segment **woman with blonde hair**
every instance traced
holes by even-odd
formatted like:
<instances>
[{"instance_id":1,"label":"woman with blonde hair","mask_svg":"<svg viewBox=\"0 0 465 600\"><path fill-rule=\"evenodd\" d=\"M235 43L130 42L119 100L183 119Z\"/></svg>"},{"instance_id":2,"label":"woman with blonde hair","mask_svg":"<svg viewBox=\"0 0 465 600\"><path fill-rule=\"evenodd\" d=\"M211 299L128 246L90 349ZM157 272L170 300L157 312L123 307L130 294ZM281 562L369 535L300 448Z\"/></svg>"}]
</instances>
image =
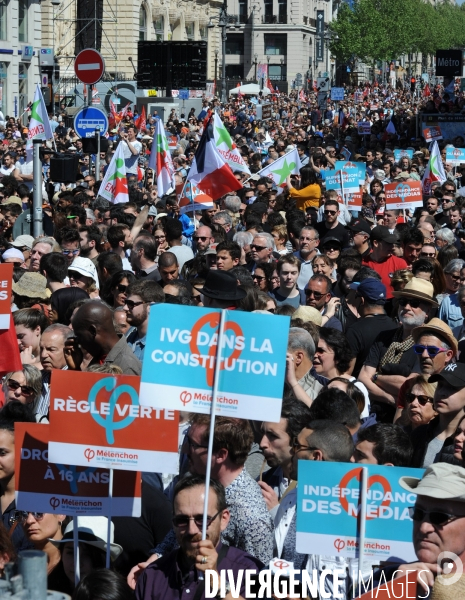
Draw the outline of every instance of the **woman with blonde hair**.
<instances>
[{"instance_id":1,"label":"woman with blonde hair","mask_svg":"<svg viewBox=\"0 0 465 600\"><path fill-rule=\"evenodd\" d=\"M422 425L428 424L437 414L434 408L433 399L437 387L437 383L429 383L427 378L421 374L408 380L409 385L404 395L404 407L399 420L404 424L406 431L411 431Z\"/></svg>"}]
</instances>

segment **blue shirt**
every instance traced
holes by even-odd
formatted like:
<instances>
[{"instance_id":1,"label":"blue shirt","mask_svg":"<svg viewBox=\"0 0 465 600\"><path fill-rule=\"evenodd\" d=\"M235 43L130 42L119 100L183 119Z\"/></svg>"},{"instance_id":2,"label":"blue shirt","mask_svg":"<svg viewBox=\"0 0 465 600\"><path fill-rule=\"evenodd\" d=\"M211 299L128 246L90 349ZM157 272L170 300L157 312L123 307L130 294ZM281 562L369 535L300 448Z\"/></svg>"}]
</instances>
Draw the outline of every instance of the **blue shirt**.
<instances>
[{"instance_id":1,"label":"blue shirt","mask_svg":"<svg viewBox=\"0 0 465 600\"><path fill-rule=\"evenodd\" d=\"M140 338L137 328L134 328L127 336L126 340L129 346L132 350L137 359L138 358L142 363L143 359L146 343L146 335Z\"/></svg>"}]
</instances>

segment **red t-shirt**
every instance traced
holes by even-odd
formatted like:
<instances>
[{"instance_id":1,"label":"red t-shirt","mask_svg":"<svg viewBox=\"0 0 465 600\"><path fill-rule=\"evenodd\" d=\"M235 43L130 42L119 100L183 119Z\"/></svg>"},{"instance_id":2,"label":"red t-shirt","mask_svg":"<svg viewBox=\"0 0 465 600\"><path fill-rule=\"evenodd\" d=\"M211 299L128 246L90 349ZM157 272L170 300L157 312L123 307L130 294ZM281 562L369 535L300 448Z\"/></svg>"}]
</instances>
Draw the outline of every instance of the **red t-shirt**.
<instances>
[{"instance_id":1,"label":"red t-shirt","mask_svg":"<svg viewBox=\"0 0 465 600\"><path fill-rule=\"evenodd\" d=\"M396 270L408 268L407 262L402 258L394 256L390 256L386 261L380 263L370 260L370 256L363 258L363 265L367 266L376 271L381 277L382 283L386 286L387 294L387 300L393 297L392 291L394 291L391 285L391 279L392 275Z\"/></svg>"}]
</instances>

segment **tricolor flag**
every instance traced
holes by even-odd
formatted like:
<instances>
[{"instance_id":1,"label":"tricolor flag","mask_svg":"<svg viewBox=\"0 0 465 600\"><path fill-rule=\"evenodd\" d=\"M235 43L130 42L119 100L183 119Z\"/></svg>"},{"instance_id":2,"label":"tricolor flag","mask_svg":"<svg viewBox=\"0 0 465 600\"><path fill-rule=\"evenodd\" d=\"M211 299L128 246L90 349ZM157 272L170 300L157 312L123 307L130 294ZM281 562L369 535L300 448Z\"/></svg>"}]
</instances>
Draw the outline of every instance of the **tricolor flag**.
<instances>
[{"instance_id":1,"label":"tricolor flag","mask_svg":"<svg viewBox=\"0 0 465 600\"><path fill-rule=\"evenodd\" d=\"M53 134L51 129L45 104L41 89L39 84L37 84L33 102L31 108L31 116L29 124L27 146L28 158L32 156L32 140L35 139L43 139L41 140L53 139Z\"/></svg>"},{"instance_id":2,"label":"tricolor flag","mask_svg":"<svg viewBox=\"0 0 465 600\"><path fill-rule=\"evenodd\" d=\"M134 122L135 125L137 129L141 132L145 131L146 129L146 115L145 106L143 105L139 116Z\"/></svg>"},{"instance_id":3,"label":"tricolor flag","mask_svg":"<svg viewBox=\"0 0 465 600\"><path fill-rule=\"evenodd\" d=\"M166 138L164 127L161 119L157 119L156 124L156 130L152 145L148 166L156 175L157 183L158 196L161 197L170 192L174 189L173 178L175 170L169 150L168 142Z\"/></svg>"},{"instance_id":4,"label":"tricolor flag","mask_svg":"<svg viewBox=\"0 0 465 600\"><path fill-rule=\"evenodd\" d=\"M429 194L431 190L431 183L438 181L442 184L446 179L444 168L441 158L437 141L433 141L430 153L430 158L424 173L422 181L423 191L425 194Z\"/></svg>"},{"instance_id":5,"label":"tricolor flag","mask_svg":"<svg viewBox=\"0 0 465 600\"><path fill-rule=\"evenodd\" d=\"M250 171L247 165L244 161L235 143L232 141L229 133L221 119L216 112L213 117L214 139L217 152L219 152L225 161L231 168L234 172L236 170L250 174Z\"/></svg>"},{"instance_id":6,"label":"tricolor flag","mask_svg":"<svg viewBox=\"0 0 465 600\"><path fill-rule=\"evenodd\" d=\"M211 118L204 129L197 151L194 156L191 168L188 174L187 181L192 182L195 186L215 200L220 198L228 193L243 188L242 183L237 180L229 166L227 165L220 154L216 149L213 131L212 119Z\"/></svg>"},{"instance_id":7,"label":"tricolor flag","mask_svg":"<svg viewBox=\"0 0 465 600\"><path fill-rule=\"evenodd\" d=\"M296 148L292 150L257 173L261 177L267 177L273 180L276 186L284 187L286 184L287 177L292 174L299 174L302 165Z\"/></svg>"},{"instance_id":8,"label":"tricolor flag","mask_svg":"<svg viewBox=\"0 0 465 600\"><path fill-rule=\"evenodd\" d=\"M124 154L122 144L119 144L108 167L107 171L99 189L98 195L103 197L113 204L129 202Z\"/></svg>"}]
</instances>

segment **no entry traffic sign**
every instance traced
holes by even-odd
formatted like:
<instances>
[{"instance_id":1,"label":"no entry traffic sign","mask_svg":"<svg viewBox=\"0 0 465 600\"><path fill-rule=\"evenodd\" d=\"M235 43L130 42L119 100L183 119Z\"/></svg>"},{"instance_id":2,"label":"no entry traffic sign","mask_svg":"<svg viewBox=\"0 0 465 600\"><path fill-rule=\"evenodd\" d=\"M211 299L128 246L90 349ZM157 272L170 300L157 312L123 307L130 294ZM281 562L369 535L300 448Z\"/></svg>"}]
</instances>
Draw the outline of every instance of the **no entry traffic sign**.
<instances>
[{"instance_id":1,"label":"no entry traffic sign","mask_svg":"<svg viewBox=\"0 0 465 600\"><path fill-rule=\"evenodd\" d=\"M93 49L85 49L78 54L75 60L74 68L76 76L82 83L90 85L96 84L103 76L105 69L105 63L101 54L97 51Z\"/></svg>"}]
</instances>

